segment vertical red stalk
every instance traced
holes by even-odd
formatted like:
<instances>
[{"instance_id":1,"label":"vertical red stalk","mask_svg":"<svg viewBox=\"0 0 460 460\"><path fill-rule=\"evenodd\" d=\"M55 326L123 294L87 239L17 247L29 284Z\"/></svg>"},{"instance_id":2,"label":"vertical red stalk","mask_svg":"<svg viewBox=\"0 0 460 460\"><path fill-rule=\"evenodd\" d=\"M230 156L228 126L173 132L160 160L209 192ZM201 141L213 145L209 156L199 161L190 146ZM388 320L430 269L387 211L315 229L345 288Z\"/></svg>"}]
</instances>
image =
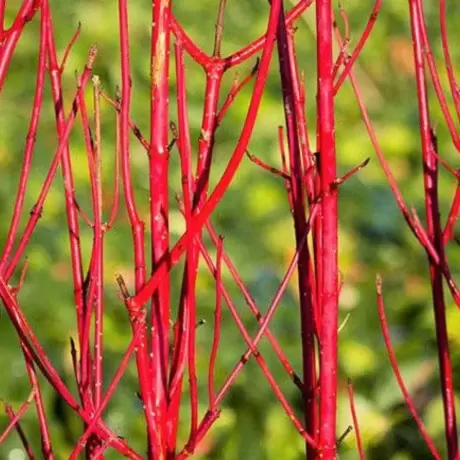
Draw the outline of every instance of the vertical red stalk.
<instances>
[{"instance_id":1,"label":"vertical red stalk","mask_svg":"<svg viewBox=\"0 0 460 460\"><path fill-rule=\"evenodd\" d=\"M299 110L296 111L293 68L290 66L289 57L288 38L285 23L284 11L282 6L280 13L277 36L278 44L278 52L287 136L289 151L289 158L291 174L291 191L296 243L297 248L300 252L298 266L298 279L300 302L301 329L302 351L305 413L306 431L310 436L315 437L317 425L315 390L316 382L315 355L315 325L312 300L312 287L309 282L312 278L308 242L303 243L307 227L305 212L304 174L302 166L302 160L298 132L298 122L297 118ZM317 458L317 451L307 446L307 459L312 460Z\"/></svg>"},{"instance_id":2,"label":"vertical red stalk","mask_svg":"<svg viewBox=\"0 0 460 460\"><path fill-rule=\"evenodd\" d=\"M420 34L423 41L423 49L427 64L430 72L433 85L436 94L448 129L450 133L453 143L458 152L460 150L460 135L455 126L455 122L454 121L447 103L446 97L440 81L439 73L432 52L423 10L423 5L421 1L417 0L416 5L419 12L419 20Z\"/></svg>"},{"instance_id":3,"label":"vertical red stalk","mask_svg":"<svg viewBox=\"0 0 460 460\"><path fill-rule=\"evenodd\" d=\"M85 410L93 410L94 408L91 390L92 374L92 357L90 347L90 333L95 293L97 286L97 262L96 255L98 251L96 233L97 231L93 222L93 244L87 277L87 286L85 286L85 308L83 314L83 321L80 345L80 368L79 391ZM95 150L94 141L91 135L88 115L84 96L82 94L79 99L80 112L87 155L90 184L92 209L94 218L96 222L98 213L96 177Z\"/></svg>"},{"instance_id":4,"label":"vertical red stalk","mask_svg":"<svg viewBox=\"0 0 460 460\"><path fill-rule=\"evenodd\" d=\"M37 0L25 0L21 6L21 7L12 26L8 30L8 35L4 41L0 50L1 51L0 58L0 94L1 94L11 59L23 30L25 25L33 16L38 8L38 4ZM3 5L2 16L3 16L5 8Z\"/></svg>"},{"instance_id":5,"label":"vertical red stalk","mask_svg":"<svg viewBox=\"0 0 460 460\"><path fill-rule=\"evenodd\" d=\"M170 0L157 0L153 2L151 52L151 106L149 164L150 176L150 210L152 265L152 273L156 268L159 261L165 257L169 250L168 197L168 139L169 117L168 113L169 89L170 11ZM166 276L158 290L153 296L152 300L151 319L152 374L157 424L163 428L165 422L167 377L169 361L169 323L170 319L169 290L169 275Z\"/></svg>"},{"instance_id":6,"label":"vertical red stalk","mask_svg":"<svg viewBox=\"0 0 460 460\"><path fill-rule=\"evenodd\" d=\"M48 460L53 460L54 458L48 424L38 377L35 370L32 357L27 349L22 342L21 347L24 355L28 376L32 387L36 389L34 396L38 422L39 423L41 447L43 459Z\"/></svg>"},{"instance_id":7,"label":"vertical red stalk","mask_svg":"<svg viewBox=\"0 0 460 460\"><path fill-rule=\"evenodd\" d=\"M338 302L338 214L337 191L332 185L336 177L336 167L333 86L332 72L333 66L332 27L332 13L331 0L316 0L317 51L317 111L318 145L320 168L320 178L322 198L321 207L321 233L322 281L319 294L321 301L322 318L321 323L322 327L320 349L320 424L319 443L320 457L325 460L335 460L336 451L337 370Z\"/></svg>"},{"instance_id":8,"label":"vertical red stalk","mask_svg":"<svg viewBox=\"0 0 460 460\"><path fill-rule=\"evenodd\" d=\"M114 167L113 198L112 204L108 220L105 227L107 232L112 228L116 220L118 212L119 207L120 195L120 155L119 114L119 110L116 113L115 129L116 133L115 146L115 163Z\"/></svg>"},{"instance_id":9,"label":"vertical red stalk","mask_svg":"<svg viewBox=\"0 0 460 460\"><path fill-rule=\"evenodd\" d=\"M10 255L18 228L25 198L27 191L27 184L30 172L36 136L41 110L43 98L46 61L46 52L48 28L48 22L44 7L41 10L40 43L37 73L33 106L27 135L18 187L13 214L6 239L5 245L0 263L0 273L4 268ZM0 25L3 25L3 11L0 15Z\"/></svg>"},{"instance_id":10,"label":"vertical red stalk","mask_svg":"<svg viewBox=\"0 0 460 460\"><path fill-rule=\"evenodd\" d=\"M74 297L76 308L78 330L81 338L81 332L84 305L83 290L83 276L82 259L80 243L80 235L78 219L78 214L75 197L74 184L70 154L70 149L67 143L61 156L61 165L64 184L65 198L72 268L74 288ZM48 70L51 82L52 95L55 109L56 125L60 140L64 134L65 122L65 114L64 109L60 66L58 64L51 16L48 1L44 0L49 22L48 33Z\"/></svg>"},{"instance_id":11,"label":"vertical red stalk","mask_svg":"<svg viewBox=\"0 0 460 460\"><path fill-rule=\"evenodd\" d=\"M101 141L100 100L100 85L98 76L93 76L94 92L94 114L95 136L94 162L95 168L95 188L96 194L95 198L94 233L94 241L93 262L96 267L96 273L95 280L96 284L95 293L95 316L94 339L94 405L97 409L101 403L102 395L103 367L103 324L104 302L104 281L103 276L104 272L103 259L104 255L103 246L104 242L103 238L102 215L103 204L102 201L102 164ZM93 299L89 298L91 304Z\"/></svg>"},{"instance_id":12,"label":"vertical red stalk","mask_svg":"<svg viewBox=\"0 0 460 460\"><path fill-rule=\"evenodd\" d=\"M190 268L186 265L181 290L178 319L175 325L174 348L171 365L168 392L168 412L166 424L167 440L167 458L175 458L176 443L183 377L187 359L187 351L188 335L190 331L189 322L189 310L194 307L189 303L195 301L189 290ZM176 39L175 50L175 55L177 87L177 108L179 129L178 134L178 147L180 159L182 182L182 191L185 207L186 224L187 228L190 224L192 204L193 186L191 147L188 117L185 71L183 46L179 39Z\"/></svg>"},{"instance_id":13,"label":"vertical red stalk","mask_svg":"<svg viewBox=\"0 0 460 460\"><path fill-rule=\"evenodd\" d=\"M192 208L192 213L196 214L200 212L206 200L209 181L217 120L217 112L220 89L223 73L223 66L221 60L216 60L207 71L207 76L205 93L206 97L204 105L203 116L199 141L197 167ZM196 313L196 305L194 301L190 304L189 313L188 356L188 361L190 388L191 418L190 440L194 439L197 430L198 414L198 393L196 373L195 352L196 344L195 335ZM194 238L189 240L191 244L190 248L187 252L186 262L187 272L187 291L189 296L195 298L195 290L198 270L199 256L199 248ZM195 237L201 240L201 230Z\"/></svg>"},{"instance_id":14,"label":"vertical red stalk","mask_svg":"<svg viewBox=\"0 0 460 460\"><path fill-rule=\"evenodd\" d=\"M215 366L218 350L220 339L220 335L222 312L222 261L223 241L222 237L218 239L217 250L215 275L216 283L216 300L214 316L215 316L214 331L213 341L211 351L209 365L208 380L209 402L210 411L215 409L215 396L214 392Z\"/></svg>"},{"instance_id":15,"label":"vertical red stalk","mask_svg":"<svg viewBox=\"0 0 460 460\"><path fill-rule=\"evenodd\" d=\"M0 0L0 45L0 53L2 44L1 43L3 40L4 25L4 21L6 5L6 0Z\"/></svg>"},{"instance_id":16,"label":"vertical red stalk","mask_svg":"<svg viewBox=\"0 0 460 460\"><path fill-rule=\"evenodd\" d=\"M183 139L180 143L184 190L184 198L186 202L191 201L191 209L186 203L186 211L187 229L190 230L191 216L199 212L206 200L217 119L217 112L220 88L223 72L223 64L219 57L223 23L223 10L226 2L221 2L219 7L218 22L214 50L214 58L206 69L206 83L204 109L198 148L198 154L196 178L192 180L190 171L191 163L188 133L188 125L186 121L185 104L186 95L184 83L184 64L180 53L177 62L178 86L181 82L181 88L178 92L180 127L179 136ZM189 374L191 417L190 440L194 439L198 425L198 395L195 359L195 331L196 315L195 290L199 257L199 248L193 238L188 238L187 243L187 251L179 311L179 328L187 322L188 326L188 332L178 334L175 347L181 360L185 355L185 350L181 351L186 345ZM178 408L177 398L181 396L176 392L174 406ZM201 239L201 231L195 236ZM194 192L190 201L188 195Z\"/></svg>"},{"instance_id":17,"label":"vertical red stalk","mask_svg":"<svg viewBox=\"0 0 460 460\"><path fill-rule=\"evenodd\" d=\"M454 228L460 213L460 183L457 178L457 184L451 206L443 232L443 243L445 247L454 236Z\"/></svg>"},{"instance_id":18,"label":"vertical red stalk","mask_svg":"<svg viewBox=\"0 0 460 460\"><path fill-rule=\"evenodd\" d=\"M27 246L41 216L44 204L50 189L58 167L60 163L61 157L65 148L78 111L79 105L78 101L85 88L92 71L92 66L97 53L97 49L94 45L91 49L87 64L81 76L76 94L72 104L72 109L65 123L64 130L57 149L37 199L34 205L24 230L9 264L5 268L4 279L9 280L17 266Z\"/></svg>"},{"instance_id":19,"label":"vertical red stalk","mask_svg":"<svg viewBox=\"0 0 460 460\"><path fill-rule=\"evenodd\" d=\"M136 207L130 169L129 117L131 96L131 83L128 19L128 7L127 0L119 0L118 4L119 10L120 40L121 68L121 91L120 114L120 147L122 159L122 175L125 201L132 229L134 252L135 278L135 289L137 294L144 287L146 270L145 263L144 238L144 224L139 217ZM141 324L142 330L136 355L140 388L147 428L148 438L148 450L151 455L158 455L162 450L155 418L155 405L151 389L151 372L147 338L145 324Z\"/></svg>"},{"instance_id":20,"label":"vertical red stalk","mask_svg":"<svg viewBox=\"0 0 460 460\"><path fill-rule=\"evenodd\" d=\"M424 12L418 9L415 0L409 2L414 55L415 73L416 77L420 130L422 146L427 234L442 261L444 257L444 250L440 217L438 190L438 164L436 148L436 142L434 138L430 123L427 89L423 52L423 41L420 29L420 15ZM452 368L449 347L443 288L443 276L441 268L430 259L429 264L436 329L437 343L441 385L444 407L445 431L449 459L454 460L458 458L458 439L457 435Z\"/></svg>"},{"instance_id":21,"label":"vertical red stalk","mask_svg":"<svg viewBox=\"0 0 460 460\"><path fill-rule=\"evenodd\" d=\"M364 450L363 449L358 418L356 411L353 386L351 381L349 378L348 383L348 388L349 404L352 417L355 434L357 443L358 452L360 460L365 460Z\"/></svg>"},{"instance_id":22,"label":"vertical red stalk","mask_svg":"<svg viewBox=\"0 0 460 460\"><path fill-rule=\"evenodd\" d=\"M290 70L292 77L292 85L295 110L295 117L297 120L297 128L303 164L303 180L305 184L305 190L310 206L315 198L315 186L313 174L308 173L315 168L314 159L311 150L308 136L307 121L305 111L306 98L305 97L305 89L299 75L297 59L295 48L295 33L292 27L287 30L287 41L289 53L288 55L289 59ZM311 275L314 275L313 270L310 270Z\"/></svg>"},{"instance_id":23,"label":"vertical red stalk","mask_svg":"<svg viewBox=\"0 0 460 460\"><path fill-rule=\"evenodd\" d=\"M457 116L460 121L460 89L456 81L456 80L451 57L448 36L446 20L446 0L439 0L439 12L440 20L441 38L443 50L446 69L453 100Z\"/></svg>"}]
</instances>

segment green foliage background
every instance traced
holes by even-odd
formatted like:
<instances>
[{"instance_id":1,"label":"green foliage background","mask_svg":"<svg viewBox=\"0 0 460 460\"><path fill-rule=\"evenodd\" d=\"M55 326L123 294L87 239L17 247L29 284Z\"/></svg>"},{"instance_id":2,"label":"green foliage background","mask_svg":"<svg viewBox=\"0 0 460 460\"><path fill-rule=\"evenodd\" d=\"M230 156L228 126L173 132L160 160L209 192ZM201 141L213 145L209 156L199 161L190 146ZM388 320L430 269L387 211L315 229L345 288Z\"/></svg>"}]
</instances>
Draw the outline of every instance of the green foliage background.
<instances>
[{"instance_id":1,"label":"green foliage background","mask_svg":"<svg viewBox=\"0 0 460 460\"><path fill-rule=\"evenodd\" d=\"M372 163L340 189L340 264L344 279L340 305L340 319L350 318L340 334L340 406L337 431L342 432L351 422L346 394L347 376L354 380L357 408L368 458L401 460L430 458L413 421L408 415L390 368L377 319L374 282L376 272L382 273L393 341L404 377L431 434L444 452L442 404L439 390L434 329L425 257L400 215L367 136L348 82L337 97L337 148L340 175L370 155ZM383 148L407 201L423 215L421 162L407 1L386 0L374 31L355 69ZM212 219L220 233L225 236L225 246L263 311L268 306L293 252L293 227L282 182L246 161ZM68 338L76 333L61 177L58 175L27 253L30 267L19 301L54 364L73 388ZM222 414L196 458L231 460L293 460L302 458L303 443L275 399L255 362L251 361L224 402ZM0 98L0 241L4 241L11 213L32 102L38 46L38 17L27 26L10 68L4 92ZM73 51L64 76L67 110L75 89L74 69L83 68L90 44L95 42L100 46L95 71L100 76L105 90L112 96L119 81L119 61L116 1L78 0L69 3L55 0L51 2L58 48L62 52L79 20L83 31ZM131 236L125 211L107 238L106 256L105 377L108 383L131 336L125 312L116 294L114 271L121 271L130 282L132 261ZM148 132L149 95L150 1L130 1L133 90L132 117L144 133ZM4 311L0 315L0 398L18 408L30 391L16 335ZM136 392L136 372L131 364L105 416L109 425L143 453L145 445L143 418ZM250 146L252 152L274 165L280 165L276 129L283 119L276 58ZM228 1L223 50L228 54L263 33L266 19L267 1ZM56 147L54 116L47 84L25 214L32 207ZM212 331L215 285L203 265L198 280L198 315L209 323L197 330L202 413L206 408L205 378ZM174 2L174 12L191 36L207 51L211 51L218 0L195 2ZM82 426L47 385L43 385L57 458L66 458ZM311 138L314 142L315 49L313 8L300 19L296 36L300 66L305 72ZM294 282L274 319L272 330L296 367L300 371L298 306ZM250 87L237 98L217 135L213 184L229 159L245 116L250 94ZM226 311L217 371L217 382L222 382L246 347ZM201 119L205 74L187 58L187 73L192 138L196 147ZM72 135L72 158L79 204L88 211L89 182L81 130L78 126ZM104 104L103 115L105 199L108 209L112 196L115 115L111 108ZM148 193L147 157L138 143L132 139L133 174L142 217L148 222ZM349 15L354 46L367 20L373 2L341 0ZM177 152L173 152L171 176L172 242L183 232L183 223L173 198L180 189ZM294 406L300 409L300 399L266 342L260 346L281 386ZM440 109L431 93L433 118L437 123L441 155L455 166L459 164L441 119ZM447 294L454 373L458 376L460 343L459 314ZM442 62L436 1L425 4L436 58ZM226 271L223 278L251 332L257 331L256 324ZM454 62L460 63L460 47L454 42L460 7L450 0L447 7ZM444 221L455 187L454 180L442 170L440 188ZM0 458L22 459L17 434L12 434L0 448ZM35 412L30 409L22 422L38 454ZM340 459L357 459L354 434L348 435L340 449ZM447 250L454 275L458 275L459 249L451 242ZM91 241L91 230L82 226L82 241L86 264ZM173 298L177 304L181 266L173 270ZM180 440L188 435L188 406L185 398ZM12 18L18 2L9 2L8 18ZM254 60L238 70L242 76L252 67ZM171 117L175 119L174 94L171 90ZM230 73L225 80L227 91L234 77ZM0 426L6 425L6 417L0 413ZM111 450L106 458L119 458ZM444 67L439 68L446 84Z\"/></svg>"}]
</instances>

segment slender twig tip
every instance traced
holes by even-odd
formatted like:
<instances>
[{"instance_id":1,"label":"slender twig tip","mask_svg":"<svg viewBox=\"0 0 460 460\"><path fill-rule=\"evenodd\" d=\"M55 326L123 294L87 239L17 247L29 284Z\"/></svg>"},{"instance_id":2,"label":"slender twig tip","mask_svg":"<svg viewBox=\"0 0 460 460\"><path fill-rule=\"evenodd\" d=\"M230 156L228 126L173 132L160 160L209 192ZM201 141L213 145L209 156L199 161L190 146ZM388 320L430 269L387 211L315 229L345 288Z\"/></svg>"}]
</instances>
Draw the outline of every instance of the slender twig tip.
<instances>
[{"instance_id":1,"label":"slender twig tip","mask_svg":"<svg viewBox=\"0 0 460 460\"><path fill-rule=\"evenodd\" d=\"M340 437L337 439L336 444L337 447L341 447L340 446L348 435L353 429L354 428L350 425L349 425Z\"/></svg>"},{"instance_id":2,"label":"slender twig tip","mask_svg":"<svg viewBox=\"0 0 460 460\"><path fill-rule=\"evenodd\" d=\"M116 281L118 284L122 295L125 300L130 298L130 295L127 287L123 277L120 273L116 273L115 276Z\"/></svg>"},{"instance_id":3,"label":"slender twig tip","mask_svg":"<svg viewBox=\"0 0 460 460\"><path fill-rule=\"evenodd\" d=\"M169 127L172 134L175 139L178 139L179 135L179 134L176 123L174 121L170 121Z\"/></svg>"},{"instance_id":4,"label":"slender twig tip","mask_svg":"<svg viewBox=\"0 0 460 460\"><path fill-rule=\"evenodd\" d=\"M382 283L383 285L382 277L380 273L377 273L376 278L376 284L377 294L380 295L382 294Z\"/></svg>"},{"instance_id":5,"label":"slender twig tip","mask_svg":"<svg viewBox=\"0 0 460 460\"><path fill-rule=\"evenodd\" d=\"M97 44L93 44L90 48L89 56L88 61L88 68L91 69L93 69L92 68L98 52L98 48Z\"/></svg>"},{"instance_id":6,"label":"slender twig tip","mask_svg":"<svg viewBox=\"0 0 460 460\"><path fill-rule=\"evenodd\" d=\"M36 391L36 388L34 387L31 391L26 401L28 405L29 404L33 401Z\"/></svg>"}]
</instances>

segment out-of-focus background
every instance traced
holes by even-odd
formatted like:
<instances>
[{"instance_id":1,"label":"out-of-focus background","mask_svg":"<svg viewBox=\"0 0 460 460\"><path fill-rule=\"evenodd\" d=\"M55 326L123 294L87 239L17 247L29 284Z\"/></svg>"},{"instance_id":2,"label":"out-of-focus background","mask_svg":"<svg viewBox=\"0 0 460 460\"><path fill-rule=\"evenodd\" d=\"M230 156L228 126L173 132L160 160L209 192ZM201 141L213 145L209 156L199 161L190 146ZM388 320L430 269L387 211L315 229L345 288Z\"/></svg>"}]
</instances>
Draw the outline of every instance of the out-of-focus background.
<instances>
[{"instance_id":1,"label":"out-of-focus background","mask_svg":"<svg viewBox=\"0 0 460 460\"><path fill-rule=\"evenodd\" d=\"M430 433L444 454L442 402L439 390L435 341L426 258L400 215L367 136L351 89L347 81L336 100L338 169L340 175L370 156L370 164L340 189L340 265L344 281L340 304L340 320L348 319L340 334L340 405L337 431L342 433L351 422L346 393L347 377L353 378L363 441L369 459L401 460L430 458L413 420L409 416L389 365L377 316L374 281L377 271L384 277L386 301L394 346L408 387ZM417 109L407 1L386 0L374 30L355 69L383 149L407 201L423 215L422 182ZM282 182L246 160L211 221L225 238L225 246L262 310L266 309L293 255L293 227ZM56 367L67 382L73 381L68 340L75 332L70 263L61 178L58 174L27 253L30 266L19 300L25 312ZM251 360L224 401L221 417L202 444L196 458L230 460L293 460L302 458L303 442L276 400L257 365ZM26 28L12 62L0 102L0 241L4 241L12 211L34 91L39 21L37 16ZM100 51L95 67L105 91L113 96L120 81L116 1L95 0L51 1L58 48L61 53L79 21L83 29L68 62L64 77L67 111L75 89L74 69L82 70L90 44L97 43ZM107 385L131 336L125 310L117 297L114 272L121 271L131 286L132 255L131 234L124 209L107 238L105 279L106 285L105 348L104 371ZM149 66L151 2L134 0L129 3L133 82L132 118L144 133L149 133ZM17 409L30 391L16 335L4 310L0 311L0 398ZM136 391L135 365L131 364L106 414L107 423L142 453L145 446L143 417ZM252 152L276 167L280 165L276 127L283 122L280 88L275 57L250 148ZM228 54L263 33L268 12L267 1L228 1L222 53ZM23 224L36 198L56 146L54 114L47 82ZM200 269L197 288L199 317L208 322L197 330L201 411L206 410L206 376L212 332L215 286L204 264ZM296 40L300 67L305 73L307 111L311 141L315 141L315 48L313 7L299 19ZM174 2L174 13L194 40L211 53L218 0L196 2ZM296 369L300 372L299 316L296 283L292 282L271 327ZM81 429L80 423L44 382L43 388L57 458L66 458ZM244 119L251 91L250 86L237 97L216 137L213 185L228 161ZM221 383L246 348L237 329L225 311L216 378ZM186 64L192 141L196 152L204 90L204 73L188 58ZM115 130L115 117L112 108L103 103L103 149L106 211L111 204ZM81 129L78 125L71 136L71 149L79 204L89 211L89 187L86 158ZM147 157L138 142L132 137L133 172L141 216L148 222L148 190ZM373 2L341 0L350 20L352 48L366 24ZM460 373L460 316L447 293L447 312L455 376ZM266 342L260 348L291 403L300 409L300 397ZM438 1L426 2L427 22L443 82L447 88L439 34ZM459 163L442 121L439 107L430 91L432 113L439 138L439 153L456 168ZM172 242L182 234L183 224L173 196L180 191L177 151L171 157ZM449 0L447 16L454 63L460 64L457 32L460 7ZM256 324L226 270L223 278L251 332L257 331ZM440 182L443 222L457 184L443 169ZM18 460L24 458L18 437L14 432L0 448L1 459ZM30 409L21 422L39 454L35 412ZM340 459L357 459L354 434L350 433L340 446ZM454 242L447 249L454 276L458 274L460 251ZM91 229L82 226L82 243L86 264L91 242ZM188 434L188 407L185 395L180 438L183 442ZM173 270L173 300L177 304L182 265ZM10 20L20 2L9 2L7 16ZM243 77L255 63L255 58L237 71ZM234 74L228 73L222 95L226 95ZM171 118L175 119L175 95L171 89ZM120 458L112 451L107 451L107 459ZM2 412L0 427L8 421Z\"/></svg>"}]
</instances>

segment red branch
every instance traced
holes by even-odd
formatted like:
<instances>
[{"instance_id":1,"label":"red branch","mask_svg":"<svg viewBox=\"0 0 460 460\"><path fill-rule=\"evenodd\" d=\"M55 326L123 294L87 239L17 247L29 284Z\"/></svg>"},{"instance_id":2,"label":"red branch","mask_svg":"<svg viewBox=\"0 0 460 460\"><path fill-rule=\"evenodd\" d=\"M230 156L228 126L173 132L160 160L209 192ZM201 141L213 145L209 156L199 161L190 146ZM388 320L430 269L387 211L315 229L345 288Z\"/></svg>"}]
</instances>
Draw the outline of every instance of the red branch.
<instances>
[{"instance_id":1,"label":"red branch","mask_svg":"<svg viewBox=\"0 0 460 460\"><path fill-rule=\"evenodd\" d=\"M382 291L382 280L379 274L377 276L376 283L379 317L385 343L388 353L393 371L407 406L419 429L421 434L434 458L440 460L441 458L421 419L409 394L403 379L401 375L397 361L391 341L391 339L385 313L385 308Z\"/></svg>"},{"instance_id":2,"label":"red branch","mask_svg":"<svg viewBox=\"0 0 460 460\"><path fill-rule=\"evenodd\" d=\"M353 423L353 427L355 432L359 456L360 460L365 460L365 457L361 439L360 432L359 423L356 411L354 396L353 386L351 381L349 378L348 383L348 391L350 410L352 415Z\"/></svg>"},{"instance_id":3,"label":"red branch","mask_svg":"<svg viewBox=\"0 0 460 460\"><path fill-rule=\"evenodd\" d=\"M321 204L321 264L322 276L318 294L320 309L322 313L321 326L320 362L321 367L320 380L320 422L321 426L319 444L320 455L323 460L334 460L336 455L336 420L337 384L338 288L338 224L337 191L330 186L336 179L336 160L335 151L333 85L332 74L333 67L332 44L332 23L331 0L316 0L317 26L317 64L318 68L317 81L317 117L321 191L324 195Z\"/></svg>"}]
</instances>

